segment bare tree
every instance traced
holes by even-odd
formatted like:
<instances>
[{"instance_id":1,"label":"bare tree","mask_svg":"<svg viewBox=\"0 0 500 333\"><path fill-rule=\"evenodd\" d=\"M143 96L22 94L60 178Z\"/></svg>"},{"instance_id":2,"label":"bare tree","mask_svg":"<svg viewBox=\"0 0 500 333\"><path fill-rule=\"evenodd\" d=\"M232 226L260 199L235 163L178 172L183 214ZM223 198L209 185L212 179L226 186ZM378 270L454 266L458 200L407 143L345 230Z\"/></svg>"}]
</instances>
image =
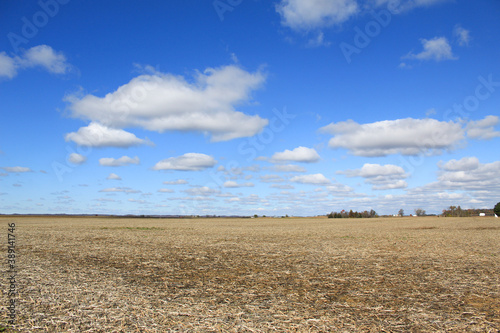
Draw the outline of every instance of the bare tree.
<instances>
[{"instance_id":1,"label":"bare tree","mask_svg":"<svg viewBox=\"0 0 500 333\"><path fill-rule=\"evenodd\" d=\"M425 216L426 212L426 211L420 208L416 209L415 210L415 214L418 216Z\"/></svg>"}]
</instances>

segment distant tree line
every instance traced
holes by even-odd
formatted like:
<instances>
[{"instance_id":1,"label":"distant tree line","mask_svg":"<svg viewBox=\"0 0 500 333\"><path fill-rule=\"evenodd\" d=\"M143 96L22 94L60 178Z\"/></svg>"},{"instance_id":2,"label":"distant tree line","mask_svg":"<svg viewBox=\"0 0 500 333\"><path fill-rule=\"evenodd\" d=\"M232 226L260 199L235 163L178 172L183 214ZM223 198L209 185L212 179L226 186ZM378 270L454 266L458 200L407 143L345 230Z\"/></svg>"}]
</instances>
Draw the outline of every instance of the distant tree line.
<instances>
[{"instance_id":1,"label":"distant tree line","mask_svg":"<svg viewBox=\"0 0 500 333\"><path fill-rule=\"evenodd\" d=\"M459 206L451 206L448 208L443 210L442 215L442 216L447 217L462 217L479 216L480 213L486 213L484 214L489 215L493 216L494 214L494 210L492 209L463 209Z\"/></svg>"},{"instance_id":2,"label":"distant tree line","mask_svg":"<svg viewBox=\"0 0 500 333\"><path fill-rule=\"evenodd\" d=\"M351 210L348 213L345 209L340 212L332 212L328 214L327 215L328 218L371 218L378 217L378 215L373 209L368 212L368 211L359 212Z\"/></svg>"}]
</instances>

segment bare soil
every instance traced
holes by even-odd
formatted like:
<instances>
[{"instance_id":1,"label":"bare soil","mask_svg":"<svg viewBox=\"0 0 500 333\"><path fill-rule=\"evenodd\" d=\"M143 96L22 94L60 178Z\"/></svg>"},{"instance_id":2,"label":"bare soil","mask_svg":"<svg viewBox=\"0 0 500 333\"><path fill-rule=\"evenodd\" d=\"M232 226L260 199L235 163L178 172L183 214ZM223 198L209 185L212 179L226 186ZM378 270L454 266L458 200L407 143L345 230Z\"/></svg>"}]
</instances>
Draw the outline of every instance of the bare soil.
<instances>
[{"instance_id":1,"label":"bare soil","mask_svg":"<svg viewBox=\"0 0 500 333\"><path fill-rule=\"evenodd\" d=\"M7 217L0 217L1 252L7 258L7 223L16 222L17 285L16 324L11 331L22 332L345 332L500 332L500 219L485 217L463 218L424 217L360 219L295 218L275 219L136 219L93 217ZM7 264L2 264L2 284L0 326L7 326Z\"/></svg>"}]
</instances>

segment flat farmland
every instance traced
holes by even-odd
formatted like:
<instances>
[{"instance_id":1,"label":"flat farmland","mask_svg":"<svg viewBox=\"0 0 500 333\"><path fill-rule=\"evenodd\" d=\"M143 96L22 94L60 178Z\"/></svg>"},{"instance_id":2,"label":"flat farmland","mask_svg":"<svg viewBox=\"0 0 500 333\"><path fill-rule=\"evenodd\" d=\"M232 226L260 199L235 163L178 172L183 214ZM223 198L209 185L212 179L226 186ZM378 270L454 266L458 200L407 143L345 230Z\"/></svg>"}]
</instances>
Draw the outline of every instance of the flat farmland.
<instances>
[{"instance_id":1,"label":"flat farmland","mask_svg":"<svg viewBox=\"0 0 500 333\"><path fill-rule=\"evenodd\" d=\"M4 217L0 218L2 229L1 252L6 259L8 223L15 222L17 279L16 331L23 332L348 332L498 332L500 328L500 219L485 217L462 218L423 217L360 219L294 218L220 219L152 219L97 217ZM3 262L1 321L7 323L8 290L7 264Z\"/></svg>"}]
</instances>

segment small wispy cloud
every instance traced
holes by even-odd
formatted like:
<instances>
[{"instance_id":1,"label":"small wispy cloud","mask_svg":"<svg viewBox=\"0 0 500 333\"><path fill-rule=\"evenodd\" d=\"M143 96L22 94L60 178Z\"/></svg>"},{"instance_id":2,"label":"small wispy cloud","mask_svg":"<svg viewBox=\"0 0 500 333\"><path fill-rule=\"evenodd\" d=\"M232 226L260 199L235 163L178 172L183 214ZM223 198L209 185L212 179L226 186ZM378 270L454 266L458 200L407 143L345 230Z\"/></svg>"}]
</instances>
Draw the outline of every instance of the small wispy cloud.
<instances>
[{"instance_id":1,"label":"small wispy cloud","mask_svg":"<svg viewBox=\"0 0 500 333\"><path fill-rule=\"evenodd\" d=\"M21 173L32 172L32 170L30 168L26 167L14 166L16 167L2 167L2 169L9 173Z\"/></svg>"},{"instance_id":2,"label":"small wispy cloud","mask_svg":"<svg viewBox=\"0 0 500 333\"><path fill-rule=\"evenodd\" d=\"M114 173L110 173L110 175L105 179L112 180L122 180L122 178L116 174Z\"/></svg>"},{"instance_id":3,"label":"small wispy cloud","mask_svg":"<svg viewBox=\"0 0 500 333\"><path fill-rule=\"evenodd\" d=\"M411 52L401 58L405 59L413 59L425 61L430 60L438 61L449 60L457 60L458 58L453 54L451 46L448 41L446 37L436 37L432 39L422 39L420 40L424 49L420 52L415 54L416 53Z\"/></svg>"},{"instance_id":4,"label":"small wispy cloud","mask_svg":"<svg viewBox=\"0 0 500 333\"><path fill-rule=\"evenodd\" d=\"M99 164L102 166L118 167L133 164L137 165L141 162L140 161L139 157L136 156L133 158L127 156L123 156L117 159L113 158L103 158L99 159Z\"/></svg>"},{"instance_id":5,"label":"small wispy cloud","mask_svg":"<svg viewBox=\"0 0 500 333\"><path fill-rule=\"evenodd\" d=\"M100 192L118 192L130 194L131 193L139 193L142 191L132 189L128 187L113 187L111 188L106 188L99 191Z\"/></svg>"},{"instance_id":6,"label":"small wispy cloud","mask_svg":"<svg viewBox=\"0 0 500 333\"><path fill-rule=\"evenodd\" d=\"M460 46L469 46L469 42L471 41L470 31L465 29L459 25L456 25L454 29L453 33L458 42Z\"/></svg>"},{"instance_id":7,"label":"small wispy cloud","mask_svg":"<svg viewBox=\"0 0 500 333\"><path fill-rule=\"evenodd\" d=\"M71 153L68 159L68 160L70 163L79 165L84 163L87 159L86 157L80 154L76 153Z\"/></svg>"}]
</instances>

